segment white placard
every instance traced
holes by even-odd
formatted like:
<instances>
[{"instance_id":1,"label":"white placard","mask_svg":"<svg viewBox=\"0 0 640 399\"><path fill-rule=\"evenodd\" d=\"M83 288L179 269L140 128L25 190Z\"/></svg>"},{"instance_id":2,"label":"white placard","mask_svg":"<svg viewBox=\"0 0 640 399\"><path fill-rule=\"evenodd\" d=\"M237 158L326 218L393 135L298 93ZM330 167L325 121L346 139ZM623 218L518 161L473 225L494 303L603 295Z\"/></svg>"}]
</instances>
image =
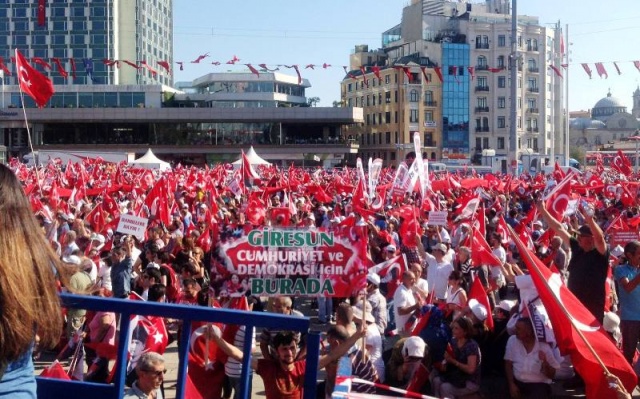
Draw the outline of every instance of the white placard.
<instances>
[{"instance_id":1,"label":"white placard","mask_svg":"<svg viewBox=\"0 0 640 399\"><path fill-rule=\"evenodd\" d=\"M144 240L145 233L148 223L148 219L126 214L121 214L119 223L116 230L118 232L129 235L133 235L141 241Z\"/></svg>"},{"instance_id":2,"label":"white placard","mask_svg":"<svg viewBox=\"0 0 640 399\"><path fill-rule=\"evenodd\" d=\"M446 226L447 224L447 220L448 212L446 211L431 211L433 212L429 212L428 224L431 225L437 225Z\"/></svg>"}]
</instances>

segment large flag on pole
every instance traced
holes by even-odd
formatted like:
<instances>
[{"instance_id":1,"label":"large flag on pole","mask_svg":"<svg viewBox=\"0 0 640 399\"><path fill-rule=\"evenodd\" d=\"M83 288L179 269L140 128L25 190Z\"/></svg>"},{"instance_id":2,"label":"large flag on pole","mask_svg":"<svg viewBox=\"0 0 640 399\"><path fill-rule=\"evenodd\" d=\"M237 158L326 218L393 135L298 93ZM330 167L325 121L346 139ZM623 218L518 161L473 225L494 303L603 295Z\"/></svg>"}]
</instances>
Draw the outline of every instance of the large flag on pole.
<instances>
[{"instance_id":1,"label":"large flag on pole","mask_svg":"<svg viewBox=\"0 0 640 399\"><path fill-rule=\"evenodd\" d=\"M569 354L575 368L585 382L587 398L616 398L616 391L610 387L606 377L607 372L616 375L622 382L627 392L633 392L637 383L637 377L633 369L628 363L598 321L568 289L562 282L559 274L554 273L541 262L522 242L509 226L509 231L528 270L551 321L559 349L563 355Z\"/></svg>"},{"instance_id":2,"label":"large flag on pole","mask_svg":"<svg viewBox=\"0 0 640 399\"><path fill-rule=\"evenodd\" d=\"M16 60L16 71L19 81L19 85L22 91L32 97L38 107L43 108L54 93L54 89L52 83L47 77L31 67L22 54L16 48L15 52Z\"/></svg>"}]
</instances>

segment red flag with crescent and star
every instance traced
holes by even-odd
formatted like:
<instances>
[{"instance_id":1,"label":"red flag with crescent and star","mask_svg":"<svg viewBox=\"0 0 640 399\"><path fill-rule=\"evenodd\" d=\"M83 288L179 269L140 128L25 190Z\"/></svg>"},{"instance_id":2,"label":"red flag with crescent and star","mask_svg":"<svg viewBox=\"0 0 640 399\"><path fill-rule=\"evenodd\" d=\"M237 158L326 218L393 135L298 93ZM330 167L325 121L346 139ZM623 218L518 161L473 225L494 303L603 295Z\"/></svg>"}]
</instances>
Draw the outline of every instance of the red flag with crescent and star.
<instances>
[{"instance_id":1,"label":"red flag with crescent and star","mask_svg":"<svg viewBox=\"0 0 640 399\"><path fill-rule=\"evenodd\" d=\"M19 78L19 85L22 91L31 96L39 108L43 108L52 96L54 92L53 84L46 76L37 71L32 67L28 63L18 49L15 50L16 58L16 72Z\"/></svg>"},{"instance_id":2,"label":"red flag with crescent and star","mask_svg":"<svg viewBox=\"0 0 640 399\"><path fill-rule=\"evenodd\" d=\"M556 188L547 198L545 204L548 211L556 220L561 221L563 220L565 212L569 204L571 197L571 188L570 177L565 177L563 181L560 182Z\"/></svg>"}]
</instances>

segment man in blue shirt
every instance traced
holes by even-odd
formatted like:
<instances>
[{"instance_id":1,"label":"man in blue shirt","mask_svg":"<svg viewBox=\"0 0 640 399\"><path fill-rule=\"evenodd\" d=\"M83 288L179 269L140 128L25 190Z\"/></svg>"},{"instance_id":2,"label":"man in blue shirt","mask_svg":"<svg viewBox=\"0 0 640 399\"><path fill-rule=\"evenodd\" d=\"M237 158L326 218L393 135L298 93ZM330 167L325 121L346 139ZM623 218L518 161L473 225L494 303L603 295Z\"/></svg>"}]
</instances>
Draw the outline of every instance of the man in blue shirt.
<instances>
[{"instance_id":1,"label":"man in blue shirt","mask_svg":"<svg viewBox=\"0 0 640 399\"><path fill-rule=\"evenodd\" d=\"M615 268L614 273L615 280L618 282L619 290L618 294L620 305L620 310L621 328L623 343L623 354L627 361L631 364L640 338L640 288L638 287L640 284L640 241L634 240L626 244L624 250L624 255L628 262Z\"/></svg>"},{"instance_id":2,"label":"man in blue shirt","mask_svg":"<svg viewBox=\"0 0 640 399\"><path fill-rule=\"evenodd\" d=\"M121 247L114 248L111 252L112 267L110 272L111 276L113 296L116 298L127 298L131 290L131 280L133 269L132 251L134 246L134 242L133 238L129 236L125 236Z\"/></svg>"}]
</instances>

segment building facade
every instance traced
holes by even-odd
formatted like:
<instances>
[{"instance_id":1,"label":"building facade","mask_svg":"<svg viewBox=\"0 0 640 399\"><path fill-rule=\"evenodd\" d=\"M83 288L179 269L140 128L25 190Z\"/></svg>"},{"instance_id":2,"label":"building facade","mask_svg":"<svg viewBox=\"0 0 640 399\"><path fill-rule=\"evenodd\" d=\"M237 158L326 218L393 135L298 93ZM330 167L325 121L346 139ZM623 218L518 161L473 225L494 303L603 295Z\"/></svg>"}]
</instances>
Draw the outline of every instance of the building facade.
<instances>
[{"instance_id":1,"label":"building facade","mask_svg":"<svg viewBox=\"0 0 640 399\"><path fill-rule=\"evenodd\" d=\"M171 67L173 63L173 0L58 0L46 1L44 9L38 9L39 2L28 0L6 0L0 3L0 35L6 39L0 41L0 56L5 64L10 64L14 49L19 49L27 59L44 61L35 65L37 69L48 76L55 85L102 84L163 84L169 86L173 85L172 76L157 62L164 62ZM16 84L15 77L3 76L6 85ZM143 62L158 73L155 74L144 66ZM111 66L103 60L114 62ZM135 67L123 61L130 61Z\"/></svg>"},{"instance_id":2,"label":"building facade","mask_svg":"<svg viewBox=\"0 0 640 399\"><path fill-rule=\"evenodd\" d=\"M183 90L173 90L161 85L71 85L55 86L56 92L45 108L38 109L29 97L23 97L34 150L73 151L135 152L141 155L149 148L166 161L198 164L233 161L241 150L253 146L262 157L275 163L330 167L344 164L348 155L357 151L358 145L346 138L343 131L345 127L364 122L361 108L310 107L305 96L305 89L310 86L308 81L297 82L297 78L280 74L261 74L260 79L251 74L235 73L208 74L191 82L179 84ZM11 157L21 157L31 152L24 117L21 111L22 100L17 86L6 86L1 101L8 105L0 114L0 162Z\"/></svg>"},{"instance_id":3,"label":"building facade","mask_svg":"<svg viewBox=\"0 0 640 399\"><path fill-rule=\"evenodd\" d=\"M495 150L494 161L506 172L510 136L511 68L517 68L517 89L516 148L519 156L528 153L528 159L538 159L531 154L553 154L562 140L563 102L562 81L548 65L559 68L563 58L560 52L560 28L542 26L536 17L518 16L518 40L512 45L510 36L511 28L510 2L506 0L490 0L474 3L434 0L414 0L403 9L402 23L382 33L382 48L362 53L355 60L351 56L351 70L342 82L343 103L347 106L363 106L366 124L357 131L362 156L380 156L380 150L397 153L395 159L385 158L390 161L399 160L402 150L411 147L411 131L420 131L425 136L423 154L434 160L442 160L449 163L481 163L483 150ZM411 91L410 83L419 84L422 108L412 106L412 96L399 96L399 103L393 104L401 116L398 120L407 123L388 126L374 125L372 115L380 112L373 104L355 100L364 95L397 88L363 86L365 79L374 76L374 70L395 69L395 74L410 76L415 73L421 80L400 79L398 90ZM373 144L366 137L388 129L397 132L398 141L389 143L386 148L379 148L380 143L374 139ZM433 110L425 106L425 102L436 105ZM356 86L365 92L349 91ZM436 97L428 97L427 91L432 91ZM512 61L517 50L516 62Z\"/></svg>"}]
</instances>

